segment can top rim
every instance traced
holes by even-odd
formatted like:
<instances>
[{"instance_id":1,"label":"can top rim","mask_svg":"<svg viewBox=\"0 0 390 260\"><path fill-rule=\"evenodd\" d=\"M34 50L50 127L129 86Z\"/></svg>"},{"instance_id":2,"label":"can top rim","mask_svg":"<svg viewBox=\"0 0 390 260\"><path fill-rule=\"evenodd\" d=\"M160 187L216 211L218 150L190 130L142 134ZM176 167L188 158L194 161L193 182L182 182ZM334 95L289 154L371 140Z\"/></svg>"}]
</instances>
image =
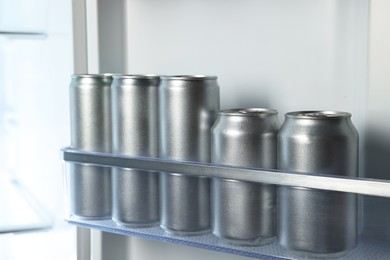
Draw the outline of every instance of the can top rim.
<instances>
[{"instance_id":1,"label":"can top rim","mask_svg":"<svg viewBox=\"0 0 390 260\"><path fill-rule=\"evenodd\" d=\"M163 75L162 74L161 79L168 80L184 80L188 81L201 80L213 80L217 79L217 76L201 75Z\"/></svg>"},{"instance_id":2,"label":"can top rim","mask_svg":"<svg viewBox=\"0 0 390 260\"><path fill-rule=\"evenodd\" d=\"M71 77L74 78L112 78L113 76L113 74L108 73L105 73L101 74L72 74Z\"/></svg>"},{"instance_id":3,"label":"can top rim","mask_svg":"<svg viewBox=\"0 0 390 260\"><path fill-rule=\"evenodd\" d=\"M160 76L153 74L114 74L112 77L115 79L159 79L160 77Z\"/></svg>"},{"instance_id":4,"label":"can top rim","mask_svg":"<svg viewBox=\"0 0 390 260\"><path fill-rule=\"evenodd\" d=\"M336 111L326 110L314 110L312 111L297 111L286 113L285 116L286 118L307 119L320 119L318 120L325 119L333 119L350 118L351 114L347 112Z\"/></svg>"},{"instance_id":5,"label":"can top rim","mask_svg":"<svg viewBox=\"0 0 390 260\"><path fill-rule=\"evenodd\" d=\"M228 109L220 110L217 112L221 115L234 116L253 117L263 117L273 115L277 115L278 111L274 109L264 108L234 108L232 109Z\"/></svg>"}]
</instances>

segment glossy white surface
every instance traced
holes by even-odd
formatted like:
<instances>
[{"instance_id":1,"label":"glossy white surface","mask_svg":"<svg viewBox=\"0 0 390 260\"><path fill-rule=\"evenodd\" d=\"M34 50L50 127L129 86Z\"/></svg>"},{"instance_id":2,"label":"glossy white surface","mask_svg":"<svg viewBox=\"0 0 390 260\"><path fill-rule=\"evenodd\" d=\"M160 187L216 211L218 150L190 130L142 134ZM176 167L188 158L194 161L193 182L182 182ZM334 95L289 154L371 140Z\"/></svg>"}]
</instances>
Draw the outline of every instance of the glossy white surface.
<instances>
[{"instance_id":1,"label":"glossy white surface","mask_svg":"<svg viewBox=\"0 0 390 260\"><path fill-rule=\"evenodd\" d=\"M69 144L69 107L68 92L69 76L72 72L71 2L64 0L40 0L36 1L20 0L0 0L0 30L12 31L44 31L48 37L37 37L0 35L0 180L3 186L9 183L21 183L27 194L22 193L13 185L0 188L1 226L16 227L20 228L40 224L39 219L34 209L35 203L44 208L49 218L48 222L53 223L54 227L50 231L18 234L5 234L0 236L0 259L75 259L75 233L73 228L66 225L63 219L64 205L63 185L58 150L63 146ZM34 196L34 203L30 202Z\"/></svg>"},{"instance_id":2,"label":"glossy white surface","mask_svg":"<svg viewBox=\"0 0 390 260\"><path fill-rule=\"evenodd\" d=\"M148 1L128 0L128 41L127 70L132 73L183 74L208 74L217 75L221 88L221 108L242 107L271 107L279 110L281 118L286 111L317 109L349 111L353 114L353 121L360 127L365 106L367 68L368 0L328 1L315 1L305 0L287 1L283 0L271 1L264 0L224 1L194 1L190 0Z\"/></svg>"},{"instance_id":3,"label":"glossy white surface","mask_svg":"<svg viewBox=\"0 0 390 260\"><path fill-rule=\"evenodd\" d=\"M0 0L0 31L18 31L31 32L35 31L44 32L48 30L49 16L49 0L36 0L32 1L26 0L14 0L10 1L6 0Z\"/></svg>"}]
</instances>

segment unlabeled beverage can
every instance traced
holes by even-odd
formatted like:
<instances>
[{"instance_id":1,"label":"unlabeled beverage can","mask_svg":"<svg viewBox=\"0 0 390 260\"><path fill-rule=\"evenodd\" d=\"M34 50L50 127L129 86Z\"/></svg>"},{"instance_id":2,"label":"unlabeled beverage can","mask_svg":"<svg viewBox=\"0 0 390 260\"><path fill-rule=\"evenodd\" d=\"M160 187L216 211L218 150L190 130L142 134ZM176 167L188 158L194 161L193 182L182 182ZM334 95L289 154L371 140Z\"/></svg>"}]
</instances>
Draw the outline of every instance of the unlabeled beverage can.
<instances>
[{"instance_id":1,"label":"unlabeled beverage can","mask_svg":"<svg viewBox=\"0 0 390 260\"><path fill-rule=\"evenodd\" d=\"M112 76L107 74L96 75L88 74L83 75L72 75L70 86L71 141L71 147L85 151L96 152L111 152L111 86ZM70 207L70 213L81 218L93 219L106 218L111 218L111 172L110 168L81 164L71 163L69 177Z\"/></svg>"},{"instance_id":2,"label":"unlabeled beverage can","mask_svg":"<svg viewBox=\"0 0 390 260\"><path fill-rule=\"evenodd\" d=\"M210 145L211 127L215 120L219 106L219 88L216 76L165 76L161 78L160 89L160 158L182 161L210 162ZM205 177L197 177L176 173L161 173L161 225L167 232L177 235L193 235L207 233L211 231L210 216L210 179Z\"/></svg>"},{"instance_id":3,"label":"unlabeled beverage can","mask_svg":"<svg viewBox=\"0 0 390 260\"><path fill-rule=\"evenodd\" d=\"M355 194L332 191L327 191L296 187L279 186L278 191L278 239L281 245L288 249L297 251L302 255L310 257L340 257L356 246L357 236L357 198ZM316 173L354 177L358 177L358 134L351 121L351 114L345 112L325 111L300 111L285 114L285 120L278 135L278 169L303 173Z\"/></svg>"},{"instance_id":4,"label":"unlabeled beverage can","mask_svg":"<svg viewBox=\"0 0 390 260\"><path fill-rule=\"evenodd\" d=\"M112 86L112 107L113 129L113 153L131 156L154 157L158 157L158 93L159 77L152 75L114 75ZM118 224L133 227L142 227L156 225L159 223L159 178L158 172L147 171L134 169L117 168L113 168L112 172L113 192L113 218Z\"/></svg>"},{"instance_id":5,"label":"unlabeled beverage can","mask_svg":"<svg viewBox=\"0 0 390 260\"><path fill-rule=\"evenodd\" d=\"M276 189L274 185L247 182L228 179L219 179L215 178L212 185L213 211L213 233L220 238L234 244L243 245L262 245L271 243L276 235L275 215L276 211ZM212 129L211 162L217 164L253 167L271 169L276 169L276 143L279 126L277 111L272 109L251 108L249 109L235 109L221 110Z\"/></svg>"}]
</instances>

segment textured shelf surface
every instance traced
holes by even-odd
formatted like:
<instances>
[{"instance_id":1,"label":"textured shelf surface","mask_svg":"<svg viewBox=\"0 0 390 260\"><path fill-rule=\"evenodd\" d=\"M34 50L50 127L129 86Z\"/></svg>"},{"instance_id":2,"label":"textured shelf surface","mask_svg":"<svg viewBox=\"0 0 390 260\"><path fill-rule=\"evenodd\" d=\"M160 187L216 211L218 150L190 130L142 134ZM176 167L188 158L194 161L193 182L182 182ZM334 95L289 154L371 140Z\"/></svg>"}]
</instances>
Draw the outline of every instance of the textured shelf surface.
<instances>
[{"instance_id":1,"label":"textured shelf surface","mask_svg":"<svg viewBox=\"0 0 390 260\"><path fill-rule=\"evenodd\" d=\"M66 220L71 224L76 225L81 227L97 229L102 231L124 235L144 238L200 248L234 254L262 259L299 259L283 248L276 242L262 247L247 247L231 245L220 240L211 234L199 236L185 237L174 236L165 233L163 229L159 227L141 228L129 228L117 225L113 220L85 220L74 217L70 217ZM383 242L364 239L360 238L357 247L345 256L337 259L348 259L352 260L361 259L379 260L390 259L390 248L389 244Z\"/></svg>"}]
</instances>

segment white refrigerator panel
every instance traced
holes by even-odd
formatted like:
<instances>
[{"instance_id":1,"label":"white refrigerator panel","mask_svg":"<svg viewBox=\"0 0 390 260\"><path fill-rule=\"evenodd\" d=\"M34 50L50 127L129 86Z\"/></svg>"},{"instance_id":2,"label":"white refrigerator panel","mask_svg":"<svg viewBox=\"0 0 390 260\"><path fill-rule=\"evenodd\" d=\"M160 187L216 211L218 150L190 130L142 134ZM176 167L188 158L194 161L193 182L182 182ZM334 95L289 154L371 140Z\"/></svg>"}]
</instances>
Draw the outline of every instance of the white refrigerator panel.
<instances>
[{"instance_id":1,"label":"white refrigerator panel","mask_svg":"<svg viewBox=\"0 0 390 260\"><path fill-rule=\"evenodd\" d=\"M282 116L286 111L312 109L328 109L348 111L352 113L354 123L360 126L365 109L368 19L368 0L327 1L314 1L306 0L288 1L282 0L270 1L266 0L224 1L200 1L184 0L152 1L128 0L127 27L128 39L127 72L134 73L178 74L210 74L218 76L221 89L221 100L222 108L233 107L272 107L278 109Z\"/></svg>"},{"instance_id":2,"label":"white refrigerator panel","mask_svg":"<svg viewBox=\"0 0 390 260\"><path fill-rule=\"evenodd\" d=\"M368 24L369 20L368 0L334 1L313 1L307 0L287 1L283 0L207 1L179 0L157 1L129 0L127 10L127 73L181 74L206 74L217 75L221 88L221 108L244 107L269 107L279 110L281 122L286 111L319 109L348 111L352 113L354 123L362 134L366 112ZM163 244L132 238L132 259L226 259L226 255L206 251ZM228 259L243 259L238 256L228 256Z\"/></svg>"}]
</instances>

